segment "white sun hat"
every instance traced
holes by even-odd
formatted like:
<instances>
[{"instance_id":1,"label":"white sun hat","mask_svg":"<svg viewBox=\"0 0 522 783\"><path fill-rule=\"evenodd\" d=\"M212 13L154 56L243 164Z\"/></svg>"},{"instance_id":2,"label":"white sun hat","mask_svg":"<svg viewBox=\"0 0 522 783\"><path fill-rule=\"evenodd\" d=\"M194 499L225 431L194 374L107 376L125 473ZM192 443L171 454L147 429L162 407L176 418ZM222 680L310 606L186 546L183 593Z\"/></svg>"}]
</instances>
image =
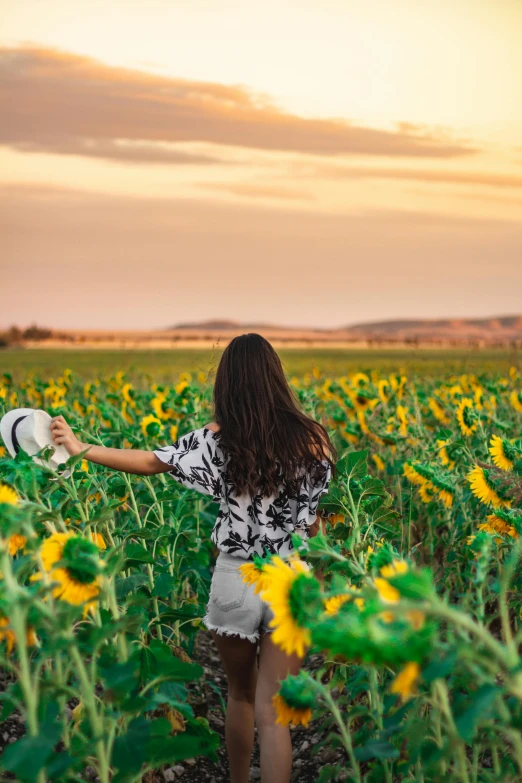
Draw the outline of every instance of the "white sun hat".
<instances>
[{"instance_id":1,"label":"white sun hat","mask_svg":"<svg viewBox=\"0 0 522 783\"><path fill-rule=\"evenodd\" d=\"M36 463L56 470L58 466L67 462L69 455L65 447L55 444L52 438L50 426L52 418L48 413L40 409L19 408L7 412L0 420L0 434L10 454L14 457L21 450L31 456L35 455L46 446L53 446L54 452L49 460L33 457Z\"/></svg>"}]
</instances>

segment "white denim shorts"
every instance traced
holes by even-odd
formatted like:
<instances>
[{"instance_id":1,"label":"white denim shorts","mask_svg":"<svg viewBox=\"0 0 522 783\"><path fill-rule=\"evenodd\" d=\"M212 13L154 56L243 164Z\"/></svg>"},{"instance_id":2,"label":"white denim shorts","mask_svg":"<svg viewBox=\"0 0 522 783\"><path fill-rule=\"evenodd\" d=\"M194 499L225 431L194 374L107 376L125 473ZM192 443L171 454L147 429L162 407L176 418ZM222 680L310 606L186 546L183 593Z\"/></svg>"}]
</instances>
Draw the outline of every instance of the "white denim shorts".
<instances>
[{"instance_id":1,"label":"white denim shorts","mask_svg":"<svg viewBox=\"0 0 522 783\"><path fill-rule=\"evenodd\" d=\"M274 616L269 604L262 600L259 594L254 594L254 585L250 585L244 582L238 567L249 561L243 558L220 552L217 559L215 569L212 577L209 601L207 605L207 612L203 621L208 630L212 630L221 635L236 635L255 643L259 638L261 633L269 633L274 630L267 625Z\"/></svg>"}]
</instances>

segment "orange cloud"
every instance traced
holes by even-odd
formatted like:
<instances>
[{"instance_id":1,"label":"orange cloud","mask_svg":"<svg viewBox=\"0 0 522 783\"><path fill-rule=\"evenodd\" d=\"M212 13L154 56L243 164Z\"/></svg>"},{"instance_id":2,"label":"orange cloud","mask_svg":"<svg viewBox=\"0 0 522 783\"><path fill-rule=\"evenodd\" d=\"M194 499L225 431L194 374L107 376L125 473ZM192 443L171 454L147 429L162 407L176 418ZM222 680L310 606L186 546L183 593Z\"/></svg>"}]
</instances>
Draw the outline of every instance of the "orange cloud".
<instances>
[{"instance_id":1,"label":"orange cloud","mask_svg":"<svg viewBox=\"0 0 522 783\"><path fill-rule=\"evenodd\" d=\"M157 143L129 142L122 143L120 140L104 139L70 138L60 138L48 139L28 141L30 140L7 142L10 147L20 152L35 152L68 155L78 155L82 157L95 158L116 162L129 162L135 164L186 164L195 165L220 163L221 159L209 155L195 154L180 150L172 149ZM227 165L231 165L231 161L227 161ZM2 135L0 130L0 141Z\"/></svg>"},{"instance_id":2,"label":"orange cloud","mask_svg":"<svg viewBox=\"0 0 522 783\"><path fill-rule=\"evenodd\" d=\"M432 183L459 184L469 184L505 188L522 188L522 176L484 172L439 170L427 169L414 169L391 167L386 167L323 165L300 163L296 163L290 166L291 175L300 177L304 179L314 179L318 178L334 180L339 179L354 179L416 180Z\"/></svg>"},{"instance_id":3,"label":"orange cloud","mask_svg":"<svg viewBox=\"0 0 522 783\"><path fill-rule=\"evenodd\" d=\"M380 130L332 119L308 119L287 113L275 106L264 96L259 96L242 87L164 77L124 68L111 67L93 59L52 49L26 47L0 49L0 92L3 108L0 143L22 150L82 155L136 162L205 163L210 161L183 153L162 149L155 151L153 145L158 142L203 142L266 150L289 151L322 155L353 154L439 158L454 158L478 151L469 143L452 139L423 127L401 122L394 131ZM122 146L121 140L147 142L151 147Z\"/></svg>"},{"instance_id":4,"label":"orange cloud","mask_svg":"<svg viewBox=\"0 0 522 783\"><path fill-rule=\"evenodd\" d=\"M260 185L246 182L242 183L198 183L200 187L210 190L220 191L229 193L233 195L244 196L248 198L270 198L296 200L312 200L313 196L305 191L292 188L264 185Z\"/></svg>"}]
</instances>

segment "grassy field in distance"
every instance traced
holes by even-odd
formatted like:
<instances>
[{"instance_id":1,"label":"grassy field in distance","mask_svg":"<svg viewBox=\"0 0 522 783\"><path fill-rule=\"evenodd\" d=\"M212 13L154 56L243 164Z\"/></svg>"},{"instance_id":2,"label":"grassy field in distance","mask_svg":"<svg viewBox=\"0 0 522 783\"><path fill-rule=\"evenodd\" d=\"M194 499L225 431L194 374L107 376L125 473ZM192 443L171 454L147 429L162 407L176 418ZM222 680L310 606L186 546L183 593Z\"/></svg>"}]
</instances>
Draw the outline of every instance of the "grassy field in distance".
<instances>
[{"instance_id":1,"label":"grassy field in distance","mask_svg":"<svg viewBox=\"0 0 522 783\"><path fill-rule=\"evenodd\" d=\"M338 376L352 372L375 369L385 372L404 370L409 375L430 376L451 373L506 372L510 366L520 365L522 354L520 350L486 348L482 349L459 348L451 349L424 348L420 349L389 348L363 349L283 349L277 349L287 375L303 375L317 365L326 376ZM215 371L222 351L203 349L153 350L68 350L8 349L0 352L0 373L9 372L17 382L31 372L43 378L58 376L67 367L86 380L121 370L129 374L135 383L148 374L157 382L166 382L184 372Z\"/></svg>"}]
</instances>

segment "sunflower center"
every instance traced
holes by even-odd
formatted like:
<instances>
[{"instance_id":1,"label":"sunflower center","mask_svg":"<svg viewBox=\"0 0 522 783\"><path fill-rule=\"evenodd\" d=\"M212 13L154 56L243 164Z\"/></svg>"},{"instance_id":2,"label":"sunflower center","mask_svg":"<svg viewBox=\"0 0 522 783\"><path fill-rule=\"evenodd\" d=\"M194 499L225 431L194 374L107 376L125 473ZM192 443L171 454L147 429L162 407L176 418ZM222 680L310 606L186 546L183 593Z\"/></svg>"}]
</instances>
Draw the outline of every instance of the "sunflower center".
<instances>
[{"instance_id":1,"label":"sunflower center","mask_svg":"<svg viewBox=\"0 0 522 783\"><path fill-rule=\"evenodd\" d=\"M82 584L92 583L100 571L99 551L95 544L85 539L75 537L68 540L64 547L61 560L60 565L67 569L71 577Z\"/></svg>"},{"instance_id":2,"label":"sunflower center","mask_svg":"<svg viewBox=\"0 0 522 783\"><path fill-rule=\"evenodd\" d=\"M306 710L311 708L315 705L316 697L314 692L306 680L298 675L294 676L290 675L283 682L279 692L285 703L290 707L297 710Z\"/></svg>"},{"instance_id":3,"label":"sunflower center","mask_svg":"<svg viewBox=\"0 0 522 783\"><path fill-rule=\"evenodd\" d=\"M464 422L468 427L472 427L472 425L476 422L477 416L476 412L474 410L471 406L466 406L463 410L463 418Z\"/></svg>"},{"instance_id":4,"label":"sunflower center","mask_svg":"<svg viewBox=\"0 0 522 783\"><path fill-rule=\"evenodd\" d=\"M520 450L507 441L503 440L501 448L503 456L508 460L514 463L516 463L520 456Z\"/></svg>"}]
</instances>

